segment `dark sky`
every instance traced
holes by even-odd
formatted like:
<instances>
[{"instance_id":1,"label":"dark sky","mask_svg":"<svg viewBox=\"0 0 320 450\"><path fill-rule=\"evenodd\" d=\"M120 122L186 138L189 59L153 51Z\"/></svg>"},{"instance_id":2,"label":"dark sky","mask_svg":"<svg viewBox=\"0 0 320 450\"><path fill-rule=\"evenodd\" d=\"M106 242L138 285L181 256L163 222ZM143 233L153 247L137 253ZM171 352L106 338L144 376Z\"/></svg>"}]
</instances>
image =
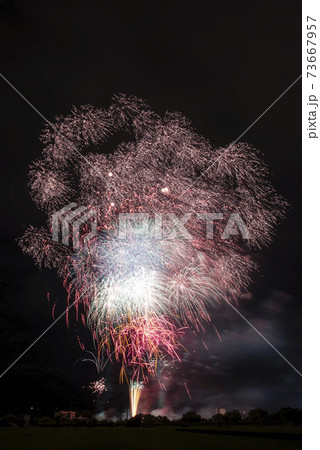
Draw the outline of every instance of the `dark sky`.
<instances>
[{"instance_id":1,"label":"dark sky","mask_svg":"<svg viewBox=\"0 0 320 450\"><path fill-rule=\"evenodd\" d=\"M108 108L112 95L121 92L142 97L160 114L168 110L180 111L191 119L196 130L218 146L225 146L238 137L301 73L300 40L300 2L288 0L250 2L246 1L169 2L117 1L71 1L65 2L27 0L23 2L7 1L1 13L2 74L48 119L69 112L72 105L90 104ZM66 297L55 272L37 270L29 257L22 254L15 240L29 224L45 225L45 217L32 203L27 185L28 164L40 155L42 149L38 138L45 122L5 82L1 81L2 117L2 168L1 267L3 286L0 307L0 369L1 373L52 322L47 293L58 302L58 310L63 310ZM264 161L269 165L273 184L291 205L286 218L277 229L273 244L254 256L261 270L254 275L248 298L242 300L240 310L260 331L297 369L301 370L301 222L301 168L300 159L301 137L301 85L300 81L241 139L262 150ZM285 406L301 407L301 380L298 374L282 359L226 304L212 319L222 337L222 343L211 326L205 335L186 337L184 343L190 351L168 382L168 393L160 392L155 383L145 388L142 406L147 410L158 410L170 414L193 408L204 414L211 414L217 403L224 407L265 407L272 410ZM82 355L73 329L68 330L62 319L0 381L0 403L2 409L18 409L33 406L52 408L91 408L92 397L85 386L96 377L94 367L77 361ZM106 372L109 390L96 409L111 408L116 413L126 405L126 388L117 384L117 368L111 365ZM192 399L187 396L184 383L189 387Z\"/></svg>"}]
</instances>

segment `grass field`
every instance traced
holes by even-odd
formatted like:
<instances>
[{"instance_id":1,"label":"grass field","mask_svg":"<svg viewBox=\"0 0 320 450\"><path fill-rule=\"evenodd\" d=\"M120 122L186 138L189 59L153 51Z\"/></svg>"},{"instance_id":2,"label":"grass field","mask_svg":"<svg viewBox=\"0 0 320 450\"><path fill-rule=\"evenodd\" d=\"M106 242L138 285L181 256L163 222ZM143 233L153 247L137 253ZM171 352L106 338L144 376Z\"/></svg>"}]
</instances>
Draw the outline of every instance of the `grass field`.
<instances>
[{"instance_id":1,"label":"grass field","mask_svg":"<svg viewBox=\"0 0 320 450\"><path fill-rule=\"evenodd\" d=\"M87 428L49 428L31 427L30 429L16 428L0 428L0 448L4 450L90 450L106 449L111 450L127 449L134 450L164 450L187 449L240 450L296 450L301 449L301 441L266 438L230 436L221 436L214 434L204 434L196 432L188 432L178 431L173 427L137 428L116 427L112 428L107 427Z\"/></svg>"}]
</instances>

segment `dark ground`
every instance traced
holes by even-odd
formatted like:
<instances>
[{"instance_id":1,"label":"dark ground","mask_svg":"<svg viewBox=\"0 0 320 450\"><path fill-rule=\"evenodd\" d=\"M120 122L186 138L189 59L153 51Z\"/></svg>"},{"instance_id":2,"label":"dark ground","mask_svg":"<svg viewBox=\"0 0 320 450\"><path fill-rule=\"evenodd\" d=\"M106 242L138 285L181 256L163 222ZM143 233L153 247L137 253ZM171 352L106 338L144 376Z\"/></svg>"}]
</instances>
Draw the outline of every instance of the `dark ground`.
<instances>
[{"instance_id":1,"label":"dark ground","mask_svg":"<svg viewBox=\"0 0 320 450\"><path fill-rule=\"evenodd\" d=\"M301 441L299 437L285 440L281 439L214 435L208 434L178 431L173 427L142 428L132 429L118 427L114 428L60 428L0 429L0 448L11 450L71 450L75 449L80 450L120 450L124 449L139 450L172 450L183 449L234 450L296 450L301 449ZM301 429L291 429L290 433L300 435ZM273 427L269 432L276 431Z\"/></svg>"}]
</instances>

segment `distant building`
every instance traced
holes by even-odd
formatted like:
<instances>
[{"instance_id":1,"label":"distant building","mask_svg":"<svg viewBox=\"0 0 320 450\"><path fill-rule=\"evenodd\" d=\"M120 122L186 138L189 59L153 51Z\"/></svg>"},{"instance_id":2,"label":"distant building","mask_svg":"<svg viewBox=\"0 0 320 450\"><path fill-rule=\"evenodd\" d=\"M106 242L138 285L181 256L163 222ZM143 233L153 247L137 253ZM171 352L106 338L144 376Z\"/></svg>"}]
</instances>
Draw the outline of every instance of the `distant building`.
<instances>
[{"instance_id":1,"label":"distant building","mask_svg":"<svg viewBox=\"0 0 320 450\"><path fill-rule=\"evenodd\" d=\"M226 412L226 408L216 407L215 412L215 414L219 414L224 415Z\"/></svg>"},{"instance_id":2,"label":"distant building","mask_svg":"<svg viewBox=\"0 0 320 450\"><path fill-rule=\"evenodd\" d=\"M76 411L60 411L54 416L61 416L66 419L68 420L72 420L76 418Z\"/></svg>"}]
</instances>

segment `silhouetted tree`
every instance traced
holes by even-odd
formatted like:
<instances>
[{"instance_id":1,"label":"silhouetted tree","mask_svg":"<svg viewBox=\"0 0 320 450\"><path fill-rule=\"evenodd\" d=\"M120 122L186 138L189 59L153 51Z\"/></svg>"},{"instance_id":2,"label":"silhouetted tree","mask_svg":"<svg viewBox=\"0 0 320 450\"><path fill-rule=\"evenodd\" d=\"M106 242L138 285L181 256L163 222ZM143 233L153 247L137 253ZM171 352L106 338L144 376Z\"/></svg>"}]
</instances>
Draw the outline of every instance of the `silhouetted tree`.
<instances>
[{"instance_id":1,"label":"silhouetted tree","mask_svg":"<svg viewBox=\"0 0 320 450\"><path fill-rule=\"evenodd\" d=\"M128 420L126 426L129 427L139 427L141 424L143 417L142 413L133 417Z\"/></svg>"},{"instance_id":2,"label":"silhouetted tree","mask_svg":"<svg viewBox=\"0 0 320 450\"><path fill-rule=\"evenodd\" d=\"M224 414L223 419L224 422L228 422L232 424L237 424L241 422L242 421L242 417L239 411L235 409L231 411L228 411Z\"/></svg>"},{"instance_id":3,"label":"silhouetted tree","mask_svg":"<svg viewBox=\"0 0 320 450\"><path fill-rule=\"evenodd\" d=\"M187 422L200 422L201 420L201 416L194 411L191 410L182 415L182 421Z\"/></svg>"},{"instance_id":4,"label":"silhouetted tree","mask_svg":"<svg viewBox=\"0 0 320 450\"><path fill-rule=\"evenodd\" d=\"M160 416L159 414L158 419L158 423L163 425L167 425L170 424L170 419L166 416Z\"/></svg>"},{"instance_id":5,"label":"silhouetted tree","mask_svg":"<svg viewBox=\"0 0 320 450\"><path fill-rule=\"evenodd\" d=\"M150 414L146 414L145 416L144 414L142 421L142 425L146 427L151 427L157 425L158 421L158 418Z\"/></svg>"},{"instance_id":6,"label":"silhouetted tree","mask_svg":"<svg viewBox=\"0 0 320 450\"><path fill-rule=\"evenodd\" d=\"M299 409L288 407L286 407L281 409L278 413L281 422L288 423L292 423L296 425L301 424L302 422L302 411Z\"/></svg>"},{"instance_id":7,"label":"silhouetted tree","mask_svg":"<svg viewBox=\"0 0 320 450\"><path fill-rule=\"evenodd\" d=\"M248 420L249 422L258 423L265 423L268 419L269 415L268 411L260 408L255 408L257 409L251 409L248 414Z\"/></svg>"}]
</instances>

